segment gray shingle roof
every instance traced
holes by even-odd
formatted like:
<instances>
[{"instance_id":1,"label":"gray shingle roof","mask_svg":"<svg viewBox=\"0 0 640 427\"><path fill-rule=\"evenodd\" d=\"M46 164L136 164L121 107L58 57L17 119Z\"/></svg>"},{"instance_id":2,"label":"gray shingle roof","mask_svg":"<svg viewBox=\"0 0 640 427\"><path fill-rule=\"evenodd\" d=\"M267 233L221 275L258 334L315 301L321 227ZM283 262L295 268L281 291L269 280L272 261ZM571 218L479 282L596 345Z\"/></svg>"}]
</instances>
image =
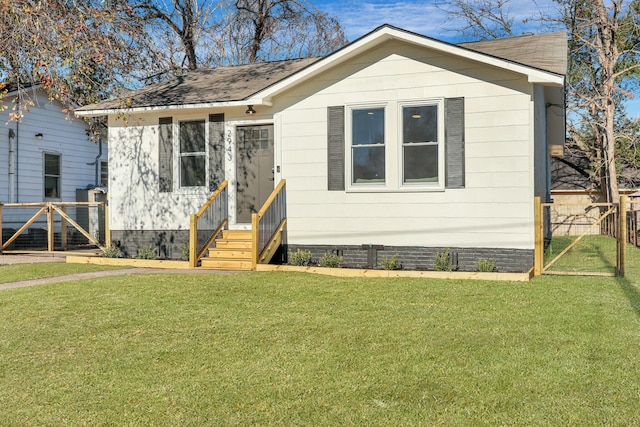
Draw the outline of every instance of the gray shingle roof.
<instances>
[{"instance_id":1,"label":"gray shingle roof","mask_svg":"<svg viewBox=\"0 0 640 427\"><path fill-rule=\"evenodd\" d=\"M157 84L151 85L127 95L126 105L132 107L147 107L187 105L206 103L240 101L292 74L321 58L308 58L234 66L199 69L188 72L182 75ZM118 109L123 107L121 100L112 100L98 103L78 109L79 111L86 110L99 110Z\"/></svg>"},{"instance_id":2,"label":"gray shingle roof","mask_svg":"<svg viewBox=\"0 0 640 427\"><path fill-rule=\"evenodd\" d=\"M566 75L567 69L567 38L565 32L554 32L541 34L529 35L500 39L495 39L483 41L460 43L459 46L486 54L557 74Z\"/></svg>"},{"instance_id":3,"label":"gray shingle roof","mask_svg":"<svg viewBox=\"0 0 640 427\"><path fill-rule=\"evenodd\" d=\"M263 63L195 70L158 84L151 85L129 94L123 106L123 100L106 101L84 107L77 110L107 110L131 107L137 108L202 104L241 101L312 64L322 58L307 58ZM460 47L557 74L565 75L567 66L567 43L565 33L559 32L474 42L460 43Z\"/></svg>"}]
</instances>

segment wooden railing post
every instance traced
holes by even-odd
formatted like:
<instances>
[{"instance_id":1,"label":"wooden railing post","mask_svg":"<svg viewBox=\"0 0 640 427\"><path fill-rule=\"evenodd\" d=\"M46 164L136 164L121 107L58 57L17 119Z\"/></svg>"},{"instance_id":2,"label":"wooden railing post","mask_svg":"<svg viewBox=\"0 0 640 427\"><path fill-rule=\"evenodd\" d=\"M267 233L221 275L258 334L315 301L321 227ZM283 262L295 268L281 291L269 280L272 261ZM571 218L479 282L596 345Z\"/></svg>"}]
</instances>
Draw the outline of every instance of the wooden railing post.
<instances>
[{"instance_id":1,"label":"wooden railing post","mask_svg":"<svg viewBox=\"0 0 640 427\"><path fill-rule=\"evenodd\" d=\"M618 217L619 221L617 245L617 257L616 276L625 277L626 252L627 238L627 214L628 196L624 195L620 196L619 209L619 213Z\"/></svg>"},{"instance_id":2,"label":"wooden railing post","mask_svg":"<svg viewBox=\"0 0 640 427\"><path fill-rule=\"evenodd\" d=\"M54 251L54 211L51 201L47 205L47 214L48 240L47 244L49 253Z\"/></svg>"},{"instance_id":3,"label":"wooden railing post","mask_svg":"<svg viewBox=\"0 0 640 427\"><path fill-rule=\"evenodd\" d=\"M534 200L534 270L534 277L542 274L544 263L544 241L543 218L543 210L540 197L535 197Z\"/></svg>"},{"instance_id":4,"label":"wooden railing post","mask_svg":"<svg viewBox=\"0 0 640 427\"><path fill-rule=\"evenodd\" d=\"M258 213L253 213L252 216L252 265L251 269L255 272L257 266L260 248L259 247L259 217Z\"/></svg>"},{"instance_id":5,"label":"wooden railing post","mask_svg":"<svg viewBox=\"0 0 640 427\"><path fill-rule=\"evenodd\" d=\"M197 218L196 214L190 214L190 224L189 247L189 265L191 268L195 268L197 263Z\"/></svg>"},{"instance_id":6,"label":"wooden railing post","mask_svg":"<svg viewBox=\"0 0 640 427\"><path fill-rule=\"evenodd\" d=\"M104 244L107 248L112 245L111 244L111 237L109 221L109 207L107 203L106 203L102 206L104 206L104 220L105 240Z\"/></svg>"}]
</instances>

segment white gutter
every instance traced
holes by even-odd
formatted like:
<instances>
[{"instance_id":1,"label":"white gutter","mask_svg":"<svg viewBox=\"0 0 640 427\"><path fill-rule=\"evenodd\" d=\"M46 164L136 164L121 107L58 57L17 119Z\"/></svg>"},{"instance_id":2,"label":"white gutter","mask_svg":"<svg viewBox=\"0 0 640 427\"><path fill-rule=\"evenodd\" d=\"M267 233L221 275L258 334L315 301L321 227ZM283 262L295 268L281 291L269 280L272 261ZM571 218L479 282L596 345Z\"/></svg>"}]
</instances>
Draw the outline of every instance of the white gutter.
<instances>
[{"instance_id":1,"label":"white gutter","mask_svg":"<svg viewBox=\"0 0 640 427\"><path fill-rule=\"evenodd\" d=\"M261 106L272 106L273 102L260 97L252 97L245 100L237 101L188 104L176 105L154 106L127 108L122 108L83 110L77 110L74 112L76 116L85 117L92 117L105 116L113 114L130 114L182 110L208 109L215 108L240 107L246 108L248 105Z\"/></svg>"}]
</instances>

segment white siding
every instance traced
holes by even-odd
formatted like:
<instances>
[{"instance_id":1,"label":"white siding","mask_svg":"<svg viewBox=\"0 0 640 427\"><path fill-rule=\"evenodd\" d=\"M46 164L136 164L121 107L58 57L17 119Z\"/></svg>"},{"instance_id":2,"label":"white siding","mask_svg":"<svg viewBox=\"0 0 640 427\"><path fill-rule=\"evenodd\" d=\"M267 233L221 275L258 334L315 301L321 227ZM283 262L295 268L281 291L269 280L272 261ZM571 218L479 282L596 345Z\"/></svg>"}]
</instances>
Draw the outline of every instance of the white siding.
<instances>
[{"instance_id":1,"label":"white siding","mask_svg":"<svg viewBox=\"0 0 640 427\"><path fill-rule=\"evenodd\" d=\"M113 116L109 118L109 173L110 226L114 230L189 230L189 215L196 213L212 192L204 188L180 189L175 181L178 175L177 158L177 134L174 133L174 192L160 192L158 182L159 161L158 156L158 121L160 117L173 117L174 124L182 120L206 119L209 114L224 112L218 111L201 110L175 113L158 113L127 117L125 122ZM236 135L234 126L248 123L243 108L225 112L225 141L226 147L225 174L230 183L229 199L229 209L232 224L235 210L235 151L232 146ZM249 123L273 123L271 112L264 108L257 107L258 113Z\"/></svg>"},{"instance_id":2,"label":"white siding","mask_svg":"<svg viewBox=\"0 0 640 427\"><path fill-rule=\"evenodd\" d=\"M291 244L374 244L418 246L495 247L533 249L533 193L532 88L525 77L462 60L422 51L394 43L388 43L325 75L322 79L298 88L279 100L282 110L279 116L282 128L279 138L281 145L282 177L287 179L288 219L288 239ZM384 101L390 108L397 109L396 102L449 97L464 97L466 129L466 188L427 192L382 192L368 193L327 191L327 106ZM395 130L388 130L387 144L396 145Z\"/></svg>"},{"instance_id":3,"label":"white siding","mask_svg":"<svg viewBox=\"0 0 640 427\"><path fill-rule=\"evenodd\" d=\"M76 119L62 111L62 107L56 102L50 101L40 92L20 123L9 122L0 136L0 201L8 202L10 193L8 173L9 141L9 128L13 129L16 135L17 147L17 185L16 202L42 202L44 198L44 153L53 153L61 155L61 191L60 200L65 201L76 201L76 189L95 185L95 166L88 164L94 162L98 152L98 146L89 140L86 131L86 125L82 119ZM7 123L10 109L4 112L1 119L2 123ZM107 161L106 148L100 161ZM39 133L44 134L41 140L34 136ZM10 105L11 99L2 100Z\"/></svg>"}]
</instances>

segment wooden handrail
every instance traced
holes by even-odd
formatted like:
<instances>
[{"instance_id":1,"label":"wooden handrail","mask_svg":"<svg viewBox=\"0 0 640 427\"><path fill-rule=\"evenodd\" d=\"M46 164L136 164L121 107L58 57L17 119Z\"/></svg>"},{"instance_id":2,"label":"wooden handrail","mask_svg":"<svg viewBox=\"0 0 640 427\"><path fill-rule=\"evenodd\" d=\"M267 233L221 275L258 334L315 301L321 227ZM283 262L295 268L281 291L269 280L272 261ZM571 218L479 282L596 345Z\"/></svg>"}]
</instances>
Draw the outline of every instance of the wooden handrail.
<instances>
[{"instance_id":1,"label":"wooden handrail","mask_svg":"<svg viewBox=\"0 0 640 427\"><path fill-rule=\"evenodd\" d=\"M285 186L287 180L283 179L279 182L279 183L274 189L257 214L259 218L262 218L267 210L271 205L277 196L281 189Z\"/></svg>"},{"instance_id":2,"label":"wooden handrail","mask_svg":"<svg viewBox=\"0 0 640 427\"><path fill-rule=\"evenodd\" d=\"M226 226L228 222L227 218L223 219L214 232L207 240L200 251L198 248L197 235L198 225L198 221L207 211L213 203L228 186L228 181L224 180L212 194L198 211L196 214L190 214L189 253L189 265L191 268L195 268L198 262L204 255L208 248ZM229 213L225 212L225 216Z\"/></svg>"},{"instance_id":3,"label":"wooden handrail","mask_svg":"<svg viewBox=\"0 0 640 427\"><path fill-rule=\"evenodd\" d=\"M274 189L258 212L252 215L252 269L255 270L256 266L261 261L262 251L265 249L260 247L260 222L278 196L283 190L286 184L286 180L282 179ZM283 227L286 222L286 217L284 218L280 218L278 221ZM274 233L282 233L282 229L277 226L274 231ZM270 242L274 237L273 235L268 237Z\"/></svg>"},{"instance_id":4,"label":"wooden handrail","mask_svg":"<svg viewBox=\"0 0 640 427\"><path fill-rule=\"evenodd\" d=\"M200 218L205 213L208 208L223 190L227 187L229 181L225 180L224 180L212 194L205 203L199 210L196 214L196 218Z\"/></svg>"}]
</instances>

